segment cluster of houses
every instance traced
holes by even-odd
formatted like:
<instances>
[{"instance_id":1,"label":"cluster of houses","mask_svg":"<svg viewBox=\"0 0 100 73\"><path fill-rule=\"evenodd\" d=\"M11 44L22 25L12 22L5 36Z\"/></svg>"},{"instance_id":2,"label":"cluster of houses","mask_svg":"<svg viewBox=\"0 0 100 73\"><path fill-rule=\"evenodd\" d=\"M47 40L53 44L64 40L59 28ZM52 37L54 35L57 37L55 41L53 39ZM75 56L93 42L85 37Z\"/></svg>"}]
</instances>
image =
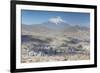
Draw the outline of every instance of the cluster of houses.
<instances>
[{"instance_id":1,"label":"cluster of houses","mask_svg":"<svg viewBox=\"0 0 100 73\"><path fill-rule=\"evenodd\" d=\"M23 48L27 50L27 55L30 56L45 56L60 55L69 54L73 54L82 53L80 54L84 53L83 54L87 51L89 51L90 48L89 43L90 42L86 42L76 39L74 39L70 38L73 40L67 41L65 44L67 45L60 46L63 44L59 45L55 45L48 43L41 43L34 41L33 43L33 41L29 43L29 42L23 45L25 45L28 46Z\"/></svg>"},{"instance_id":2,"label":"cluster of houses","mask_svg":"<svg viewBox=\"0 0 100 73\"><path fill-rule=\"evenodd\" d=\"M57 55L70 54L74 54L81 53L87 49L82 49L85 48L89 48L88 45L83 45L75 46L77 45L69 46L64 47L66 46L62 47L56 47L55 49L55 45L42 45L40 46L38 45L30 48L26 48L29 50L27 50L28 54L28 56L48 56Z\"/></svg>"}]
</instances>

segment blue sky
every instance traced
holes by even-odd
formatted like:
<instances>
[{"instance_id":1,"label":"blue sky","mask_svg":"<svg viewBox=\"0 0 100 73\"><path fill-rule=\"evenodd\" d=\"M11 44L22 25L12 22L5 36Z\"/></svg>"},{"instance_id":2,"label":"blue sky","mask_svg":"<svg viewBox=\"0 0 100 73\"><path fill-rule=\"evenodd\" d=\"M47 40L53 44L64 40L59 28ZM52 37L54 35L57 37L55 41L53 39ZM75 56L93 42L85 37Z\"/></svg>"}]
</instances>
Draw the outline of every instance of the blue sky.
<instances>
[{"instance_id":1,"label":"blue sky","mask_svg":"<svg viewBox=\"0 0 100 73\"><path fill-rule=\"evenodd\" d=\"M59 16L60 17L65 21L70 24L72 25L76 25L89 26L90 24L90 14L89 13L85 13L73 12L62 12L48 11L43 11L29 10L21 10L21 16L22 22L20 23L28 25L36 24L40 24L46 22L51 18Z\"/></svg>"}]
</instances>

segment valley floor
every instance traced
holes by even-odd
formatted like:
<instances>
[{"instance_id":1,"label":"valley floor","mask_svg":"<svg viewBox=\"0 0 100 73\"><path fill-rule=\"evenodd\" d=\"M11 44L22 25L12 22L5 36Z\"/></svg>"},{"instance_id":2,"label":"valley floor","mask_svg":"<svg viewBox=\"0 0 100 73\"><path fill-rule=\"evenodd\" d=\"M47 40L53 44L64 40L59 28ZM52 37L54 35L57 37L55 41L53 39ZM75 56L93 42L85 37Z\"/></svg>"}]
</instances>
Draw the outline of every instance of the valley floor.
<instances>
[{"instance_id":1,"label":"valley floor","mask_svg":"<svg viewBox=\"0 0 100 73\"><path fill-rule=\"evenodd\" d=\"M44 62L57 61L71 61L84 60L89 60L90 58L90 56L89 55L77 54L76 55L72 55L58 56L37 56L27 57L29 56L25 57L22 57L22 63L29 63L40 62Z\"/></svg>"},{"instance_id":2,"label":"valley floor","mask_svg":"<svg viewBox=\"0 0 100 73\"><path fill-rule=\"evenodd\" d=\"M57 61L69 61L84 60L89 60L90 58L90 41L86 39L76 38L72 37L72 36L70 37L65 35L54 37L49 37L37 35L22 35L22 41L21 56L21 62L23 63L27 63L42 62Z\"/></svg>"}]
</instances>

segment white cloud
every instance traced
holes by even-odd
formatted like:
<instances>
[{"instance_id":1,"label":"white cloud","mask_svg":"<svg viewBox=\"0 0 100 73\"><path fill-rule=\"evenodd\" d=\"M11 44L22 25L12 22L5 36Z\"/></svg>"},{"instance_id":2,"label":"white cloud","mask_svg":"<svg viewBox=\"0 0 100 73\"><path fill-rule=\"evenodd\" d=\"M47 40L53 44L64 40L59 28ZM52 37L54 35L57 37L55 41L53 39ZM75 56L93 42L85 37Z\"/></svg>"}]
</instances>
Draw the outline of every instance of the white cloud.
<instances>
[{"instance_id":1,"label":"white cloud","mask_svg":"<svg viewBox=\"0 0 100 73\"><path fill-rule=\"evenodd\" d=\"M57 25L58 24L62 22L66 22L59 16L55 17L54 17L50 19L49 20L49 21Z\"/></svg>"}]
</instances>

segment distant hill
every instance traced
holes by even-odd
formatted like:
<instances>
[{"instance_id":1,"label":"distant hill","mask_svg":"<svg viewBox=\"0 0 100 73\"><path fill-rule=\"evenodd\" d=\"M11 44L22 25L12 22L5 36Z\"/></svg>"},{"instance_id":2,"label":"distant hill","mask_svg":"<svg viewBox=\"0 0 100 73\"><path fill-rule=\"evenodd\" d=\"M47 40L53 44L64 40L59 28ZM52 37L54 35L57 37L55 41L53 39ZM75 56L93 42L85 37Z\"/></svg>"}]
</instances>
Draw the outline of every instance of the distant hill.
<instances>
[{"instance_id":1,"label":"distant hill","mask_svg":"<svg viewBox=\"0 0 100 73\"><path fill-rule=\"evenodd\" d=\"M89 39L89 34L90 36L89 32L90 34L89 29L90 31L89 27L82 26L76 25L73 26L65 21L59 17L56 17L52 18L45 22L40 24L36 24L30 25L22 24L22 34L32 34L33 32L37 33L46 34L63 34L68 35L81 37L79 36L83 37L87 37L86 38L88 37Z\"/></svg>"}]
</instances>

